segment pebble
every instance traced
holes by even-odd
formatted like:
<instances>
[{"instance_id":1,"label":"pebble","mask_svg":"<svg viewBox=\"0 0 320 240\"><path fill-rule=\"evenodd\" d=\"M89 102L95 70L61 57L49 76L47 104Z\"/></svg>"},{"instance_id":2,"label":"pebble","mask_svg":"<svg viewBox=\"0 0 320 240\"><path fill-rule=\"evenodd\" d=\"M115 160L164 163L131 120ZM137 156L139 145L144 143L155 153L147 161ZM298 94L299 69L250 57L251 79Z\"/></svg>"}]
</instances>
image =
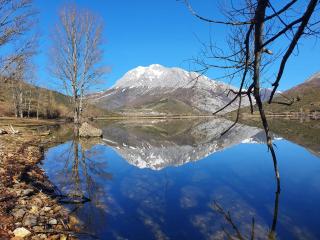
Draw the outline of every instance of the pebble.
<instances>
[{"instance_id":1,"label":"pebble","mask_svg":"<svg viewBox=\"0 0 320 240\"><path fill-rule=\"evenodd\" d=\"M43 231L43 228L40 226L34 226L32 230L35 232L39 232Z\"/></svg>"},{"instance_id":2,"label":"pebble","mask_svg":"<svg viewBox=\"0 0 320 240\"><path fill-rule=\"evenodd\" d=\"M51 219L51 221L50 219L48 223L51 225L56 225L58 223L56 219Z\"/></svg>"},{"instance_id":3,"label":"pebble","mask_svg":"<svg viewBox=\"0 0 320 240\"><path fill-rule=\"evenodd\" d=\"M61 235L60 238L60 240L67 240L67 236L65 235Z\"/></svg>"},{"instance_id":4,"label":"pebble","mask_svg":"<svg viewBox=\"0 0 320 240\"><path fill-rule=\"evenodd\" d=\"M55 213L60 211L62 208L61 206L56 206L53 210Z\"/></svg>"},{"instance_id":5,"label":"pebble","mask_svg":"<svg viewBox=\"0 0 320 240\"><path fill-rule=\"evenodd\" d=\"M13 235L14 233L15 237L19 237L23 238L27 237L31 235L31 232L25 228L23 227L19 228L17 228L13 231Z\"/></svg>"},{"instance_id":6,"label":"pebble","mask_svg":"<svg viewBox=\"0 0 320 240\"><path fill-rule=\"evenodd\" d=\"M29 212L34 214L38 213L38 207L33 205L30 210Z\"/></svg>"},{"instance_id":7,"label":"pebble","mask_svg":"<svg viewBox=\"0 0 320 240\"><path fill-rule=\"evenodd\" d=\"M15 227L22 227L22 223L21 222L17 222L13 225L15 225Z\"/></svg>"},{"instance_id":8,"label":"pebble","mask_svg":"<svg viewBox=\"0 0 320 240\"><path fill-rule=\"evenodd\" d=\"M30 239L35 240L44 239L48 239L46 234L39 234L34 236Z\"/></svg>"},{"instance_id":9,"label":"pebble","mask_svg":"<svg viewBox=\"0 0 320 240\"><path fill-rule=\"evenodd\" d=\"M23 222L22 222L24 226L33 226L37 225L37 217L33 215L29 214L30 215L26 215L23 220Z\"/></svg>"},{"instance_id":10,"label":"pebble","mask_svg":"<svg viewBox=\"0 0 320 240\"><path fill-rule=\"evenodd\" d=\"M42 210L45 212L48 212L52 209L49 207L44 207Z\"/></svg>"},{"instance_id":11,"label":"pebble","mask_svg":"<svg viewBox=\"0 0 320 240\"><path fill-rule=\"evenodd\" d=\"M26 189L23 191L23 195L29 195L34 192L33 189Z\"/></svg>"},{"instance_id":12,"label":"pebble","mask_svg":"<svg viewBox=\"0 0 320 240\"><path fill-rule=\"evenodd\" d=\"M33 200L33 204L34 204L41 208L42 206L43 208L43 203L41 199L40 198L36 198Z\"/></svg>"},{"instance_id":13,"label":"pebble","mask_svg":"<svg viewBox=\"0 0 320 240\"><path fill-rule=\"evenodd\" d=\"M53 189L50 182L45 178L45 172L35 165L39 160L42 155L38 147L28 147L20 154L12 150L13 153L7 153L2 157L2 153L0 148L0 163L4 165L3 160L8 161L9 165L14 159L14 174L11 179L10 186L5 192L8 196L15 197L15 201L13 201L11 205L8 204L10 211L10 221L4 225L5 233L11 236L11 240L37 240L46 239L50 240L57 239L57 240L76 239L66 234L57 234L57 232L64 231L66 226L70 226L68 230L76 231L76 227L69 223L68 211L57 202L45 193L34 189L32 185L21 180L20 174L24 170L26 166L30 166L31 170L26 174L36 181L43 183L44 188ZM1 218L0 222L1 228L0 239L3 239L1 233L3 223ZM43 232L49 229L54 231L43 235ZM7 173L0 167L0 173L5 174ZM65 225L59 224L62 219L65 221ZM0 190L5 189L3 188L0 182ZM0 208L1 210L2 205L0 203ZM15 150L18 146L14 148Z\"/></svg>"},{"instance_id":14,"label":"pebble","mask_svg":"<svg viewBox=\"0 0 320 240\"><path fill-rule=\"evenodd\" d=\"M25 212L23 209L18 209L18 210L12 213L12 215L13 215L15 219L20 219L24 216Z\"/></svg>"}]
</instances>

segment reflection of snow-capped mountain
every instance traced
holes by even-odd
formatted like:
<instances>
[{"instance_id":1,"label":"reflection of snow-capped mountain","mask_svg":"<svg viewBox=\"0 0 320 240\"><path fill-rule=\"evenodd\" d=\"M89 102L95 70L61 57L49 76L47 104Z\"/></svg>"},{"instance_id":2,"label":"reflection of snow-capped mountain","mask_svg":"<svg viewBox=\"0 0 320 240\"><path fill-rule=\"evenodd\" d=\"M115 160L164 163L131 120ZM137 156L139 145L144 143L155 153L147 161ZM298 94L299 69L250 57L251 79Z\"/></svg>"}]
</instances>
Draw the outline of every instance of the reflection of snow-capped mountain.
<instances>
[{"instance_id":1,"label":"reflection of snow-capped mountain","mask_svg":"<svg viewBox=\"0 0 320 240\"><path fill-rule=\"evenodd\" d=\"M255 135L250 137L251 138L245 139L240 143L247 144L265 144L266 140L265 133L264 131L261 131ZM271 133L271 134L273 141L281 140L284 138L279 137L274 134Z\"/></svg>"},{"instance_id":2,"label":"reflection of snow-capped mountain","mask_svg":"<svg viewBox=\"0 0 320 240\"><path fill-rule=\"evenodd\" d=\"M123 125L119 124L113 124L112 126L104 128L105 143L111 146L125 159L130 163L140 168L148 168L158 170L170 166L178 166L193 161L199 160L213 153L252 139L252 141L263 142L263 133L261 129L238 124L223 136L220 136L223 131L229 127L232 122L224 119L212 119L209 121L194 123L179 132L167 134L164 129L160 129L156 124L140 125L131 125L127 123Z\"/></svg>"}]
</instances>

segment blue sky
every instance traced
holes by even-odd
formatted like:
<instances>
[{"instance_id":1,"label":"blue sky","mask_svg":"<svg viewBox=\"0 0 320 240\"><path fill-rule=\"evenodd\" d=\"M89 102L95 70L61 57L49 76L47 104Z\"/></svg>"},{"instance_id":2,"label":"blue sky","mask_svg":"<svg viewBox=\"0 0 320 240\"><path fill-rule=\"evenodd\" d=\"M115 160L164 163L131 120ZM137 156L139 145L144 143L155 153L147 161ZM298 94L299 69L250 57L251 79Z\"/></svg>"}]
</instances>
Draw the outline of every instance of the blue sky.
<instances>
[{"instance_id":1,"label":"blue sky","mask_svg":"<svg viewBox=\"0 0 320 240\"><path fill-rule=\"evenodd\" d=\"M182 67L188 70L190 64L188 60L197 55L201 49L201 45L198 39L204 41L208 40L210 35L225 48L225 29L221 26L211 26L193 17L182 3L175 0L87 0L77 0L76 3L101 15L105 22L104 38L105 42L104 48L105 52L104 61L112 70L105 78L105 83L99 87L105 89L111 86L124 74L129 70L138 66L144 66L156 63L171 67L175 66ZM72 1L62 0L35 0L35 4L39 12L39 30L41 37L39 45L39 52L35 60L38 70L38 84L53 89L58 89L47 69L49 61L50 36L57 20L60 7ZM320 46L313 40L307 40L300 47L299 56L291 58L282 79L280 89L284 90L302 82L311 75L320 70L319 60ZM195 8L204 15L219 17L219 11L215 6L215 0L202 0L200 1L190 1L195 4ZM214 78L222 75L217 71L210 71L207 76Z\"/></svg>"}]
</instances>

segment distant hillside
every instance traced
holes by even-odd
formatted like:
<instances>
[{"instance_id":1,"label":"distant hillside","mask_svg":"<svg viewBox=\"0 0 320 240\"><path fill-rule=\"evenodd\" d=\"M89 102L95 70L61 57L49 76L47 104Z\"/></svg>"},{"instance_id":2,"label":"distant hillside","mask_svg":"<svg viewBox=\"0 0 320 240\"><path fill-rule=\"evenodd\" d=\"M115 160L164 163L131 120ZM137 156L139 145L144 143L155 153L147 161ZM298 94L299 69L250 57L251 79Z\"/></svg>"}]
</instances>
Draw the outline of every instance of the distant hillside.
<instances>
[{"instance_id":1,"label":"distant hillside","mask_svg":"<svg viewBox=\"0 0 320 240\"><path fill-rule=\"evenodd\" d=\"M269 124L270 130L274 133L306 148L314 154L320 156L320 121L308 121L292 120L281 118L269 118ZM263 127L260 120L256 119L247 119L242 122L248 125L261 128Z\"/></svg>"},{"instance_id":2,"label":"distant hillside","mask_svg":"<svg viewBox=\"0 0 320 240\"><path fill-rule=\"evenodd\" d=\"M137 106L132 108L127 108L129 109L124 108L119 111L119 113L126 114L147 115L167 114L188 115L197 115L201 113L202 112L197 109L192 107L184 102L177 99L166 98L162 98L161 100L148 102L142 105Z\"/></svg>"},{"instance_id":3,"label":"distant hillside","mask_svg":"<svg viewBox=\"0 0 320 240\"><path fill-rule=\"evenodd\" d=\"M290 98L294 100L293 104L289 105L277 104L266 104L266 110L274 113L293 112L297 112L301 111L305 112L320 111L320 72L312 76L307 80L301 84L298 85L284 92L279 96L274 99L274 102L290 102Z\"/></svg>"},{"instance_id":4,"label":"distant hillside","mask_svg":"<svg viewBox=\"0 0 320 240\"><path fill-rule=\"evenodd\" d=\"M141 66L127 72L121 79L119 79L113 87L104 92L93 94L89 96L90 101L97 106L108 110L125 113L144 114L154 115L161 114L180 114L184 115L199 114L210 114L219 109L230 101L234 97L233 93L227 94L228 90L232 89L236 90L236 88L228 84L212 80L205 76L201 76L194 72L189 72L180 68L168 68L157 64L153 64L146 67ZM237 107L238 103L236 102L224 111L231 111ZM249 104L247 100L244 100L243 105Z\"/></svg>"},{"instance_id":5,"label":"distant hillside","mask_svg":"<svg viewBox=\"0 0 320 240\"><path fill-rule=\"evenodd\" d=\"M301 84L298 85L282 93L277 95L273 100L272 104L264 103L265 111L269 114L278 114L295 113L299 112L308 113L316 111L320 112L320 72L312 76L307 80ZM249 113L250 111L249 107L242 108L242 113ZM254 110L257 111L258 110L255 106ZM294 102L291 104L292 100Z\"/></svg>"},{"instance_id":6,"label":"distant hillside","mask_svg":"<svg viewBox=\"0 0 320 240\"><path fill-rule=\"evenodd\" d=\"M24 115L27 116L29 98L30 100L30 117L35 117L38 108L40 118L72 117L72 106L70 97L56 91L49 90L44 88L37 87L33 85L25 83L22 83L21 89L23 89L23 96L25 100L23 106ZM13 91L17 91L16 86L12 84L3 83L0 89L0 117L7 117L14 116L14 106ZM99 116L108 114L109 112L101 109L95 106L89 106L84 115L87 116Z\"/></svg>"}]
</instances>

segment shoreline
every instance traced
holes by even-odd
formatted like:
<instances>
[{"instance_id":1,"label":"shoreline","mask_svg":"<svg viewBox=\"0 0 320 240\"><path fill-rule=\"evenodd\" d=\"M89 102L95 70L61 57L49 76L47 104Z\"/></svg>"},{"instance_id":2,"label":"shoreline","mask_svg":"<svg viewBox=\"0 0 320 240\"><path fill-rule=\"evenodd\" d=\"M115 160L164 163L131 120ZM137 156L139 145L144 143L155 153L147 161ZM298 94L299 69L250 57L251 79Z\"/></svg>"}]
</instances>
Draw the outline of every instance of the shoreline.
<instances>
[{"instance_id":1,"label":"shoreline","mask_svg":"<svg viewBox=\"0 0 320 240\"><path fill-rule=\"evenodd\" d=\"M70 211L61 204L56 196L56 187L50 182L41 166L39 166L44 157L44 150L57 143L55 138L42 135L29 126L32 121L35 125L30 126L36 126L49 127L59 124L56 122L47 122L41 121L37 122L24 119L24 123L29 122L29 125L20 126L22 121L15 121L12 125L22 133L16 134L12 134L0 135L0 235L0 239L77 239L75 235L77 231L78 220L70 215ZM1 121L0 126L6 128Z\"/></svg>"}]
</instances>

